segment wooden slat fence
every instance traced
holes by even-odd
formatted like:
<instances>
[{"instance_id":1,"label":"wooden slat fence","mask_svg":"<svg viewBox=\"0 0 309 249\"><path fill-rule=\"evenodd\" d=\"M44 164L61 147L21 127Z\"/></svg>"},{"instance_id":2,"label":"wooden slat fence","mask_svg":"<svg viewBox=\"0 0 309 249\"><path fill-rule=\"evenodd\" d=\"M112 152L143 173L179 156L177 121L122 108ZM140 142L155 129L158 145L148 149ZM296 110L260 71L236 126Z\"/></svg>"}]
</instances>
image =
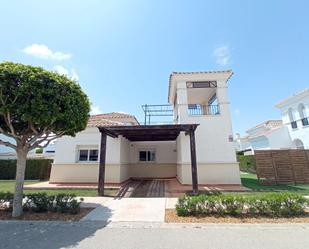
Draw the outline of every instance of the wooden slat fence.
<instances>
[{"instance_id":1,"label":"wooden slat fence","mask_svg":"<svg viewBox=\"0 0 309 249\"><path fill-rule=\"evenodd\" d=\"M297 149L293 150L259 150L255 151L256 167L257 175L261 183L266 184L272 184L309 183L309 150L301 150Z\"/></svg>"}]
</instances>

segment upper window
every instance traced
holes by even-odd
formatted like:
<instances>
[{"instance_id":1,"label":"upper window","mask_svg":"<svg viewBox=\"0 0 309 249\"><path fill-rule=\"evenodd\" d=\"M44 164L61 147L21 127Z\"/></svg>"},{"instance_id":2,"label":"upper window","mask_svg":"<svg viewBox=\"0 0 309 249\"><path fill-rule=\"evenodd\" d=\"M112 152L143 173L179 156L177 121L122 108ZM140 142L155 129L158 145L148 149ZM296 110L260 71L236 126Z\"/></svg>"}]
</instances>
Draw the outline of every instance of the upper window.
<instances>
[{"instance_id":1,"label":"upper window","mask_svg":"<svg viewBox=\"0 0 309 249\"><path fill-rule=\"evenodd\" d=\"M153 150L140 150L139 153L139 161L142 162L150 162L155 161L156 155L155 151Z\"/></svg>"},{"instance_id":2,"label":"upper window","mask_svg":"<svg viewBox=\"0 0 309 249\"><path fill-rule=\"evenodd\" d=\"M297 123L294 118L294 116L293 109L291 108L288 109L288 114L292 129L297 129Z\"/></svg>"},{"instance_id":3,"label":"upper window","mask_svg":"<svg viewBox=\"0 0 309 249\"><path fill-rule=\"evenodd\" d=\"M98 149L86 149L83 148L78 150L79 154L78 152L78 161L85 162L93 162L98 161Z\"/></svg>"},{"instance_id":4,"label":"upper window","mask_svg":"<svg viewBox=\"0 0 309 249\"><path fill-rule=\"evenodd\" d=\"M300 103L302 104L299 104L298 109L300 118L303 126L308 126L309 124L308 118L306 112L306 110L304 104Z\"/></svg>"}]
</instances>

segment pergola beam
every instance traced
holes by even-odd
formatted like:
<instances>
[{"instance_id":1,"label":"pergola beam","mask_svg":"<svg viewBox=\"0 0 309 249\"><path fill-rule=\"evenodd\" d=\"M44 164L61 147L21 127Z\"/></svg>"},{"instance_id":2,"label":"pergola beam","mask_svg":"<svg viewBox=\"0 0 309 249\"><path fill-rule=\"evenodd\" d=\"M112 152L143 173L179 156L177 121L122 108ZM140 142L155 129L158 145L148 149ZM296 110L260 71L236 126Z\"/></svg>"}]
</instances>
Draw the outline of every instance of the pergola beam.
<instances>
[{"instance_id":1,"label":"pergola beam","mask_svg":"<svg viewBox=\"0 0 309 249\"><path fill-rule=\"evenodd\" d=\"M196 153L195 134L195 130L199 124L175 124L173 125L157 125L141 126L143 125L135 126L123 126L101 127L97 127L101 133L100 162L99 160L99 173L98 192L99 196L103 196L104 194L105 175L106 161L106 146L107 136L114 138L116 138L120 135L131 141L171 141L176 140L180 132L185 132L185 134L190 136L191 169L192 177L192 186L193 194L198 194L198 185L197 166Z\"/></svg>"},{"instance_id":2,"label":"pergola beam","mask_svg":"<svg viewBox=\"0 0 309 249\"><path fill-rule=\"evenodd\" d=\"M198 181L197 170L196 153L195 135L195 130L193 129L191 129L189 133L190 139L190 143L191 161L191 165L192 181L193 195L197 195L198 193Z\"/></svg>"}]
</instances>

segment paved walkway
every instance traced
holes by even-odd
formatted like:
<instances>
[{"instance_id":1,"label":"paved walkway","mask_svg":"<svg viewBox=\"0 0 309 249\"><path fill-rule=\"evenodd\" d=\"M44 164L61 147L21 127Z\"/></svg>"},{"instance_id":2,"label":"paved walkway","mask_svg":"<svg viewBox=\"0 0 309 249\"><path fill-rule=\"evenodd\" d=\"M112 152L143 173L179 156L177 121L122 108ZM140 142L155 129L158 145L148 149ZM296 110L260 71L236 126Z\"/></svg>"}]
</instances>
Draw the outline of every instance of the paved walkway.
<instances>
[{"instance_id":1,"label":"paved walkway","mask_svg":"<svg viewBox=\"0 0 309 249\"><path fill-rule=\"evenodd\" d=\"M132 179L125 182L121 184L106 184L105 188L110 188L119 189L117 197L149 197L153 198L164 197L178 197L183 195L192 191L192 185L181 185L175 177L170 179L153 179L149 180L141 179ZM32 184L25 186L25 189L96 189L98 184L73 184L75 183L67 184L54 184L47 182L42 182L38 183ZM248 191L250 190L240 185L199 185L199 190L202 192L241 192Z\"/></svg>"},{"instance_id":2,"label":"paved walkway","mask_svg":"<svg viewBox=\"0 0 309 249\"><path fill-rule=\"evenodd\" d=\"M164 222L165 212L165 208L174 208L177 200L176 198L124 198L116 199L118 198L98 197L86 197L82 206L85 207L94 207L96 208L82 219L84 221L94 221L117 222Z\"/></svg>"}]
</instances>

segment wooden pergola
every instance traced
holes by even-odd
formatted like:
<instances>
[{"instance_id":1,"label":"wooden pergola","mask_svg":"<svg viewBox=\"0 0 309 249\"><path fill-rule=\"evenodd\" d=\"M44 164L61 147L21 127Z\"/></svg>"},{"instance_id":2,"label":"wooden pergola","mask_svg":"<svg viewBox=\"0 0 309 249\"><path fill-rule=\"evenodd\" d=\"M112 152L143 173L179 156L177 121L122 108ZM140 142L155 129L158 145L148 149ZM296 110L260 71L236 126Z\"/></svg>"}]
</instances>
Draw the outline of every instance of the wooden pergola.
<instances>
[{"instance_id":1,"label":"wooden pergola","mask_svg":"<svg viewBox=\"0 0 309 249\"><path fill-rule=\"evenodd\" d=\"M137 141L172 141L176 140L180 132L185 132L185 134L190 136L191 167L192 177L192 182L193 194L198 194L198 182L197 171L196 154L195 135L195 131L198 125L199 124L173 124L169 125L149 125L127 126L116 126L104 127L102 126L98 128L101 133L101 144L100 149L99 170L98 194L104 197L105 174L106 158L106 146L107 136L114 138L116 138L120 135L132 142Z\"/></svg>"}]
</instances>

